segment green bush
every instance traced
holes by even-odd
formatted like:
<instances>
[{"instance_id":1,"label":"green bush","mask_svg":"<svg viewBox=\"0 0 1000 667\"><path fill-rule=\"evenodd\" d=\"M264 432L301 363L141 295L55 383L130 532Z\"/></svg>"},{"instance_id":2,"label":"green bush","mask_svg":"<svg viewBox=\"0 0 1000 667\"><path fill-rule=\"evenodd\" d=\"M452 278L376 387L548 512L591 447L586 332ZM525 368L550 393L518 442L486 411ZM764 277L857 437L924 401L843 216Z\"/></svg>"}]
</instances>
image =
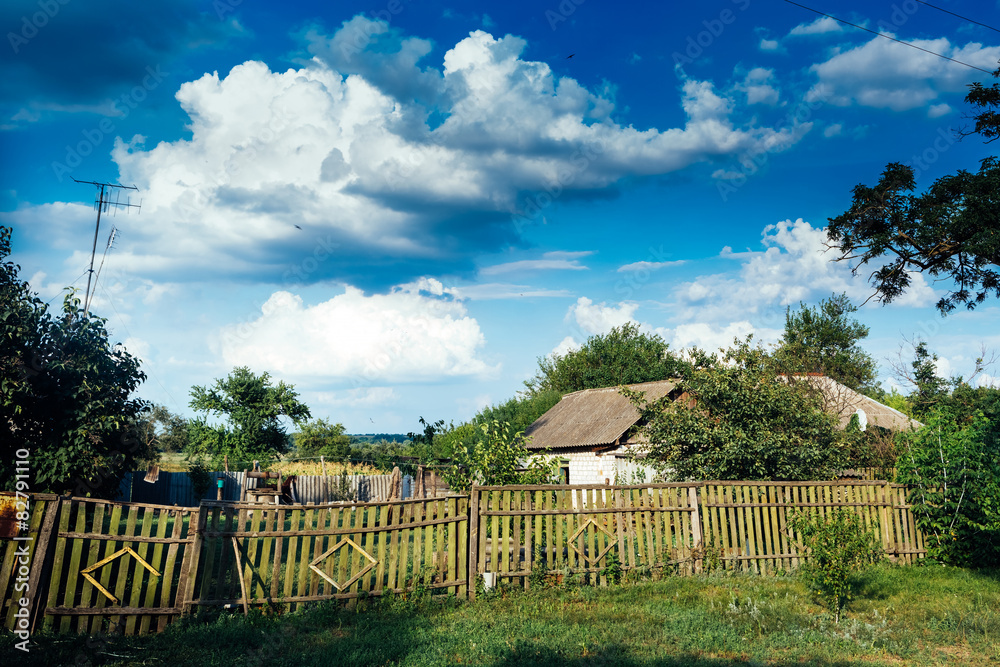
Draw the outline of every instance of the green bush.
<instances>
[{"instance_id":1,"label":"green bush","mask_svg":"<svg viewBox=\"0 0 1000 667\"><path fill-rule=\"evenodd\" d=\"M853 576L883 559L884 554L877 535L865 525L856 513L840 508L835 508L824 517L814 512L800 511L792 516L789 523L793 530L797 531L809 552L809 560L802 570L812 590L818 594L839 623L841 612L852 597Z\"/></svg>"},{"instance_id":2,"label":"green bush","mask_svg":"<svg viewBox=\"0 0 1000 667\"><path fill-rule=\"evenodd\" d=\"M898 462L898 481L912 487L908 497L918 526L924 534L929 556L943 563L970 567L993 568L1000 566L1000 445L991 434L991 423L980 412L964 418L946 409L935 409L926 419L926 426L917 431L901 435L903 450Z\"/></svg>"}]
</instances>

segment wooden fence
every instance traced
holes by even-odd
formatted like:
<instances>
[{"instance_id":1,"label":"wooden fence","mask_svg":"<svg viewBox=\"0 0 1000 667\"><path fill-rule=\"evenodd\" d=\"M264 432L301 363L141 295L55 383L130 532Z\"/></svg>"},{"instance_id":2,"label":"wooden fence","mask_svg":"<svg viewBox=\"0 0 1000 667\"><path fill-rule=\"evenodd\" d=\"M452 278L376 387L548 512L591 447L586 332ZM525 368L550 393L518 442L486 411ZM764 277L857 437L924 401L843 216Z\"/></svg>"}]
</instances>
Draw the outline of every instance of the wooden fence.
<instances>
[{"instance_id":1,"label":"wooden fence","mask_svg":"<svg viewBox=\"0 0 1000 667\"><path fill-rule=\"evenodd\" d=\"M465 595L467 588L466 549L468 530L468 499L464 495L444 498L326 506L263 506L250 504L204 503L199 510L199 531L202 541L198 594L190 604L212 606L262 604L295 606L324 599L380 595L389 591L401 593L416 586L445 589L456 595Z\"/></svg>"},{"instance_id":2,"label":"wooden fence","mask_svg":"<svg viewBox=\"0 0 1000 667\"><path fill-rule=\"evenodd\" d=\"M159 631L176 618L204 607L248 609L253 606L291 609L320 600L400 593L420 587L475 598L477 577L528 588L537 575L555 579L576 575L600 586L631 571L688 574L712 567L768 572L793 569L808 559L789 525L789 512L803 508L824 514L838 507L854 510L878 534L889 558L908 564L925 555L922 534L916 529L902 486L879 481L836 482L716 482L679 484L474 487L469 495L373 503L280 506L245 503L204 502L197 508L125 503L39 494L32 496L27 532L22 525L16 537L0 539L0 590L5 591L0 616L7 627L51 628L55 631L93 633L113 628L131 635ZM31 619L22 623L20 600L27 595Z\"/></svg>"},{"instance_id":3,"label":"wooden fence","mask_svg":"<svg viewBox=\"0 0 1000 667\"><path fill-rule=\"evenodd\" d=\"M612 486L596 485L473 487L471 515L480 517L472 526L470 561L478 574L489 573L527 588L533 569L551 573L557 578L569 574L584 574L600 585L606 585L609 573L607 555L613 551L622 570L642 567L652 569L673 568L683 573L693 572L695 567L695 547L701 542L696 485L679 484L652 484L639 486Z\"/></svg>"}]
</instances>

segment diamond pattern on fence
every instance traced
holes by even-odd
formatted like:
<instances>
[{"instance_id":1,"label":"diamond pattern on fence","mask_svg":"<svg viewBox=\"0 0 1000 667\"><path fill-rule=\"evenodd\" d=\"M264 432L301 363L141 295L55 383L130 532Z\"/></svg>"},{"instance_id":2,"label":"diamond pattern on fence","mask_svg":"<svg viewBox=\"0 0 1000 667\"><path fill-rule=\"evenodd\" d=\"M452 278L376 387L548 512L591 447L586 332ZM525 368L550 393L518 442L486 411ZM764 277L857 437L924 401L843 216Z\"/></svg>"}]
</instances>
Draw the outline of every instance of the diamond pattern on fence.
<instances>
[{"instance_id":1,"label":"diamond pattern on fence","mask_svg":"<svg viewBox=\"0 0 1000 667\"><path fill-rule=\"evenodd\" d=\"M576 532L570 537L569 542L570 548L593 566L597 564L611 549L616 543L616 536L611 533L591 518L580 526ZM577 539L591 524L598 530L606 534L609 539L606 547L594 558L590 554L579 551L574 544Z\"/></svg>"},{"instance_id":2,"label":"diamond pattern on fence","mask_svg":"<svg viewBox=\"0 0 1000 667\"><path fill-rule=\"evenodd\" d=\"M94 564L80 571L80 574L115 604L119 604L119 599L113 595L92 576L91 573L127 553L132 555L137 561L141 565L151 572L154 577L161 577L160 573L150 565L135 551L131 547L126 546L113 554Z\"/></svg>"},{"instance_id":3,"label":"diamond pattern on fence","mask_svg":"<svg viewBox=\"0 0 1000 667\"><path fill-rule=\"evenodd\" d=\"M315 572L321 577L332 585L338 590L348 589L352 584L378 565L378 561L352 540L348 538L345 538L316 558L309 564L309 568ZM322 561L346 545L353 546L356 551L369 560L369 564L358 572L342 586L317 566Z\"/></svg>"}]
</instances>

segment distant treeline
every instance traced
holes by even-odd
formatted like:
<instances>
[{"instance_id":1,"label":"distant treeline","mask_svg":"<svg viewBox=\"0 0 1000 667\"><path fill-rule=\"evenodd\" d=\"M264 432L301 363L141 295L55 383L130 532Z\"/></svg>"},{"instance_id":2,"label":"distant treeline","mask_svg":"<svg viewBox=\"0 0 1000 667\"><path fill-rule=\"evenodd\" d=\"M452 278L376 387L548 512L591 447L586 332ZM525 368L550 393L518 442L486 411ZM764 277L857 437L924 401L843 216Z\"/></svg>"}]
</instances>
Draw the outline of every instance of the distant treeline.
<instances>
[{"instance_id":1,"label":"distant treeline","mask_svg":"<svg viewBox=\"0 0 1000 667\"><path fill-rule=\"evenodd\" d=\"M351 444L365 444L383 441L401 443L408 442L407 434L379 433L376 434L349 434L351 439Z\"/></svg>"}]
</instances>

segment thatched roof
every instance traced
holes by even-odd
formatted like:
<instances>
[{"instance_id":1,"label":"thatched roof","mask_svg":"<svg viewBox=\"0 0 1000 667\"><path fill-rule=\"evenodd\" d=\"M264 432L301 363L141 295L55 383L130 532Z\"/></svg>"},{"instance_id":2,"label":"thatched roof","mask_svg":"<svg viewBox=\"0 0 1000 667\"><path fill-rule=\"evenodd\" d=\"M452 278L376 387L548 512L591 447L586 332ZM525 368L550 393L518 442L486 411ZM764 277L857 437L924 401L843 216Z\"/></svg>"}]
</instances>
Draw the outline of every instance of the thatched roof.
<instances>
[{"instance_id":1,"label":"thatched roof","mask_svg":"<svg viewBox=\"0 0 1000 667\"><path fill-rule=\"evenodd\" d=\"M531 438L527 449L562 449L574 447L610 447L622 444L623 438L641 416L629 399L619 393L618 387L583 390L566 395L554 406L526 429L525 436ZM633 389L644 393L647 401L659 399L674 389L678 381L666 380L629 385Z\"/></svg>"},{"instance_id":2,"label":"thatched roof","mask_svg":"<svg viewBox=\"0 0 1000 667\"><path fill-rule=\"evenodd\" d=\"M530 438L527 449L607 448L640 442L642 437L632 429L640 417L638 410L618 391L618 387L583 390L569 394L526 429L525 436ZM850 389L825 375L795 376L806 380L822 393L824 410L838 417L841 428L846 428L855 412L863 411L868 426L875 425L895 431L911 430L923 425L902 413ZM629 385L633 390L644 392L647 401L657 400L675 390L679 379Z\"/></svg>"}]
</instances>

